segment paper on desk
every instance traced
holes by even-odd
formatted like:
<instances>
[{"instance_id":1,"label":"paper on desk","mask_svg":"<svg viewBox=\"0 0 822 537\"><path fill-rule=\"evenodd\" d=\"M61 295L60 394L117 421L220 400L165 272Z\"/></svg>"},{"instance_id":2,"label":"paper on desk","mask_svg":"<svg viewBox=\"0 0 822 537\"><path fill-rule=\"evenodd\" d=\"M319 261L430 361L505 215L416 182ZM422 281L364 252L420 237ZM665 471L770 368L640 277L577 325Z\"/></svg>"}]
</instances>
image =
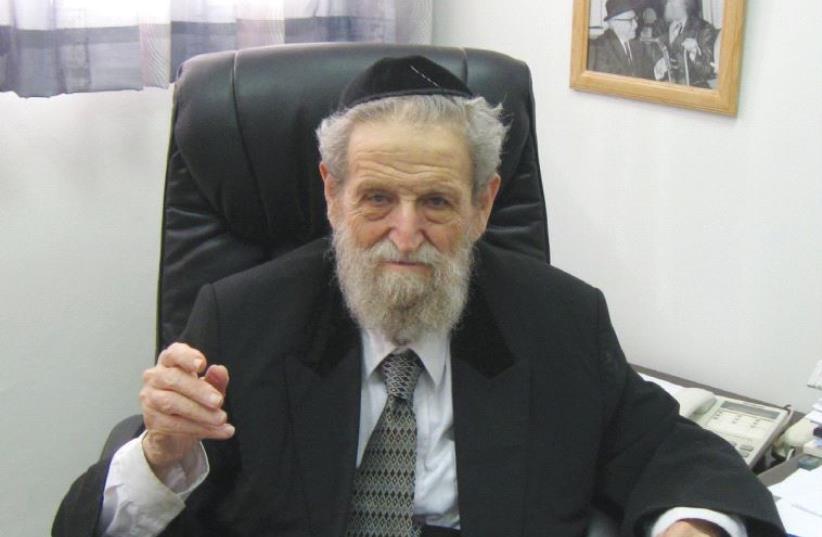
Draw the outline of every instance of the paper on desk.
<instances>
[{"instance_id":1,"label":"paper on desk","mask_svg":"<svg viewBox=\"0 0 822 537\"><path fill-rule=\"evenodd\" d=\"M776 496L800 509L817 516L817 526L822 529L822 466L812 470L805 470L800 468L783 481L768 488ZM822 530L819 530L818 536L822 537Z\"/></svg>"},{"instance_id":2,"label":"paper on desk","mask_svg":"<svg viewBox=\"0 0 822 537\"><path fill-rule=\"evenodd\" d=\"M647 381L652 382L658 385L671 395L673 396L684 388L683 387L674 383L655 377L643 373L639 373L642 378Z\"/></svg>"},{"instance_id":3,"label":"paper on desk","mask_svg":"<svg viewBox=\"0 0 822 537\"><path fill-rule=\"evenodd\" d=\"M816 410L812 410L806 417L811 421L816 424L822 424L822 411Z\"/></svg>"},{"instance_id":4,"label":"paper on desk","mask_svg":"<svg viewBox=\"0 0 822 537\"><path fill-rule=\"evenodd\" d=\"M776 503L777 510L788 535L800 537L822 537L822 518L810 513L796 507L788 501L780 499Z\"/></svg>"}]
</instances>

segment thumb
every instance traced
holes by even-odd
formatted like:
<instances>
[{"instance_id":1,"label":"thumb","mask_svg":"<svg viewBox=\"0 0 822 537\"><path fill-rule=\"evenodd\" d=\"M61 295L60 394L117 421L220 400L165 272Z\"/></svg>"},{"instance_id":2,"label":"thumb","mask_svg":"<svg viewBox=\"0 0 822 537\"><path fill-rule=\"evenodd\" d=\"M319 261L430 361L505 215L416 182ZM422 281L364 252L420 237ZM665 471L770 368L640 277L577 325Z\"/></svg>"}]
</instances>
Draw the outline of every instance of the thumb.
<instances>
[{"instance_id":1,"label":"thumb","mask_svg":"<svg viewBox=\"0 0 822 537\"><path fill-rule=\"evenodd\" d=\"M221 365L210 365L206 371L203 379L224 395L226 394L227 388L229 381L229 376L227 368Z\"/></svg>"}]
</instances>

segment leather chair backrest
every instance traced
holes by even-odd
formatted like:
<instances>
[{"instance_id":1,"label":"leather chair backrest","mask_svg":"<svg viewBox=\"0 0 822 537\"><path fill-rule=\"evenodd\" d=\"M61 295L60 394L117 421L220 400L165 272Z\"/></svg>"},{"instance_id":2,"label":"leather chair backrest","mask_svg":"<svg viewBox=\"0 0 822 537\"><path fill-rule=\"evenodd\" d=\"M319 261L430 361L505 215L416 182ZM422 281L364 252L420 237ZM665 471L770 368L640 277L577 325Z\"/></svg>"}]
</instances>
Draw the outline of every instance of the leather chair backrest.
<instances>
[{"instance_id":1,"label":"leather chair backrest","mask_svg":"<svg viewBox=\"0 0 822 537\"><path fill-rule=\"evenodd\" d=\"M485 238L490 242L549 262L547 227L534 124L534 109L530 73L526 64L499 53L473 49L367 44L321 44L276 46L200 55L182 64L174 92L174 109L165 190L158 297L157 339L158 351L176 339L186 322L199 286L264 262L329 233L318 165L319 159L315 130L322 119L334 111L340 91L354 76L381 57L422 54L452 71L492 104L502 103L511 129L505 145L501 168L502 184Z\"/></svg>"}]
</instances>

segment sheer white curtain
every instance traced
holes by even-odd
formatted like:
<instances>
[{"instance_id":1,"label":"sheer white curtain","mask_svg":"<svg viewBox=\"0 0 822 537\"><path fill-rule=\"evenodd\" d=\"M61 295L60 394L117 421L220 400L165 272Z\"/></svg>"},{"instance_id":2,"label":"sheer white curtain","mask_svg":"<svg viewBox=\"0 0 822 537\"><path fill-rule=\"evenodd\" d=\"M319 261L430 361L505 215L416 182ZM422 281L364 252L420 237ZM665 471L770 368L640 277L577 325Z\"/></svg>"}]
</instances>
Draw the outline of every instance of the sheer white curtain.
<instances>
[{"instance_id":1,"label":"sheer white curtain","mask_svg":"<svg viewBox=\"0 0 822 537\"><path fill-rule=\"evenodd\" d=\"M431 0L0 0L0 91L13 91L22 96L47 96L65 93L141 88L145 86L167 86L182 61L196 54L254 46L287 43L356 41L425 44L431 41Z\"/></svg>"}]
</instances>

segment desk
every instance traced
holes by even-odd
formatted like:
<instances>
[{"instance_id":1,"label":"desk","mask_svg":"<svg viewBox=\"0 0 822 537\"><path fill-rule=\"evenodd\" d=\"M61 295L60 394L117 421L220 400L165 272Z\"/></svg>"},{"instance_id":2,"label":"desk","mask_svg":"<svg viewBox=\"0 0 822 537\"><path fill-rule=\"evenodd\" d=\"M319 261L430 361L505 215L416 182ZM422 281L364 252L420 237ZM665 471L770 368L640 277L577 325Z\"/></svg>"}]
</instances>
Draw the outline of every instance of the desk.
<instances>
[{"instance_id":1,"label":"desk","mask_svg":"<svg viewBox=\"0 0 822 537\"><path fill-rule=\"evenodd\" d=\"M759 480L768 487L782 481L798 469L798 461L801 455L797 455L784 462L776 465L758 475Z\"/></svg>"},{"instance_id":2,"label":"desk","mask_svg":"<svg viewBox=\"0 0 822 537\"><path fill-rule=\"evenodd\" d=\"M804 457L813 460L808 456L797 456L759 475L760 481L771 489L775 499L777 508L788 535L797 535L803 537L820 537L822 530L822 481L821 467L810 471L802 471L799 461Z\"/></svg>"}]
</instances>

